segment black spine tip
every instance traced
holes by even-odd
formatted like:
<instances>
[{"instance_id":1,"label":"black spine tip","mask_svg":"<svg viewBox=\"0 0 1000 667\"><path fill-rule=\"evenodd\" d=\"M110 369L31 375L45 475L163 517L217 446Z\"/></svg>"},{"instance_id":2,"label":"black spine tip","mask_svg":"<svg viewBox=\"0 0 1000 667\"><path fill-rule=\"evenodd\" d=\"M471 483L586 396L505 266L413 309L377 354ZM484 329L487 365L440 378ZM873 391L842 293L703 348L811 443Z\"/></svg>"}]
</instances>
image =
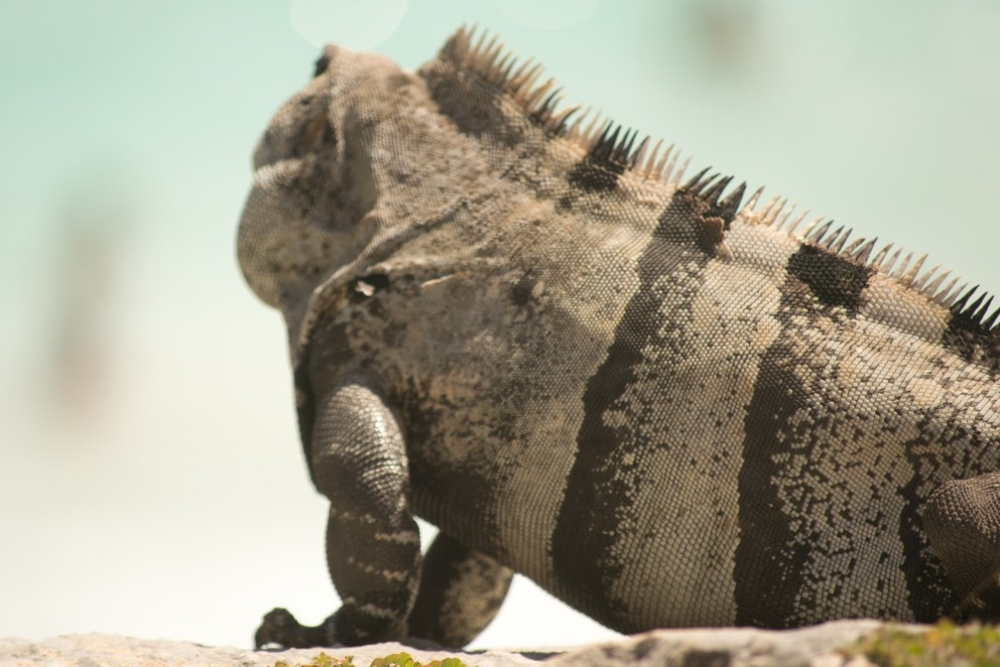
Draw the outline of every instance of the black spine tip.
<instances>
[{"instance_id":1,"label":"black spine tip","mask_svg":"<svg viewBox=\"0 0 1000 667\"><path fill-rule=\"evenodd\" d=\"M704 180L705 175L710 171L711 167L706 167L706 168L694 175L688 182L683 185L681 189L691 192L694 194L698 194L712 181L718 177L718 173Z\"/></svg>"},{"instance_id":2,"label":"black spine tip","mask_svg":"<svg viewBox=\"0 0 1000 667\"><path fill-rule=\"evenodd\" d=\"M991 295L980 308L978 308L974 316L974 319L981 324L982 324L993 302L993 298Z\"/></svg>"},{"instance_id":3,"label":"black spine tip","mask_svg":"<svg viewBox=\"0 0 1000 667\"><path fill-rule=\"evenodd\" d=\"M992 331L997 320L998 316L1000 316L1000 307L997 307L982 323L983 329L987 331Z\"/></svg>"},{"instance_id":4,"label":"black spine tip","mask_svg":"<svg viewBox=\"0 0 1000 667\"><path fill-rule=\"evenodd\" d=\"M978 285L971 288L959 299L952 305L951 310L954 315L960 316L965 315L966 305L972 296L979 288Z\"/></svg>"},{"instance_id":5,"label":"black spine tip","mask_svg":"<svg viewBox=\"0 0 1000 667\"><path fill-rule=\"evenodd\" d=\"M715 208L717 206L719 197L732 180L733 176L728 176L717 181L708 189L702 194L703 198L711 205Z\"/></svg>"},{"instance_id":6,"label":"black spine tip","mask_svg":"<svg viewBox=\"0 0 1000 667\"><path fill-rule=\"evenodd\" d=\"M720 216L725 222L725 228L728 230L730 224L735 217L739 210L747 187L746 182L743 182L733 191L719 202L718 207Z\"/></svg>"}]
</instances>

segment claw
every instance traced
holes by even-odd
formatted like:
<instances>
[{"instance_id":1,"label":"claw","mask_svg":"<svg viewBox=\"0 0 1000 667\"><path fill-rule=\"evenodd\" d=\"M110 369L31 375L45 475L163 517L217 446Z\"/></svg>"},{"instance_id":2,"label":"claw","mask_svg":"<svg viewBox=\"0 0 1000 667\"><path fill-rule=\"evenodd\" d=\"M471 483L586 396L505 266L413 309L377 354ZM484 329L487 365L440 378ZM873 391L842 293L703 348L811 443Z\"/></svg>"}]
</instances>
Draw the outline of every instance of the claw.
<instances>
[{"instance_id":1,"label":"claw","mask_svg":"<svg viewBox=\"0 0 1000 667\"><path fill-rule=\"evenodd\" d=\"M283 648L298 648L307 646L304 627L300 624L290 612L283 608L274 608L263 617L262 623L256 632L254 638L256 651L268 645L277 645Z\"/></svg>"}]
</instances>

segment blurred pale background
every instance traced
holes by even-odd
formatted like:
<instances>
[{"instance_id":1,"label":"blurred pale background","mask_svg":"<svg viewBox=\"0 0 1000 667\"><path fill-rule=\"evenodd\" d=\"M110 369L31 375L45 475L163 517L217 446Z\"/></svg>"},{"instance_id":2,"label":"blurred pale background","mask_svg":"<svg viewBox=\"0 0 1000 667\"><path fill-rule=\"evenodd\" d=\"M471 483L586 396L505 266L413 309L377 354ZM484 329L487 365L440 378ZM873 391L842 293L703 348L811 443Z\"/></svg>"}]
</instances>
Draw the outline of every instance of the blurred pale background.
<instances>
[{"instance_id":1,"label":"blurred pale background","mask_svg":"<svg viewBox=\"0 0 1000 667\"><path fill-rule=\"evenodd\" d=\"M308 80L321 41L383 51L409 69L420 65L462 22L489 26L520 54L537 56L565 87L569 100L589 102L626 124L677 142L700 168L709 164L873 235L922 251L993 290L1000 288L996 257L1000 234L995 194L1000 183L1000 7L994 0L804 2L800 0L310 0L137 2L133 0L3 0L0 20L0 635L36 637L89 630L247 646L262 612L284 604L306 622L317 622L337 606L325 569L322 541L326 505L309 484L297 439L282 322L245 288L234 260L234 230L250 180L249 157L257 136L279 104ZM498 646L572 643L611 635L520 580L496 622L476 644Z\"/></svg>"}]
</instances>

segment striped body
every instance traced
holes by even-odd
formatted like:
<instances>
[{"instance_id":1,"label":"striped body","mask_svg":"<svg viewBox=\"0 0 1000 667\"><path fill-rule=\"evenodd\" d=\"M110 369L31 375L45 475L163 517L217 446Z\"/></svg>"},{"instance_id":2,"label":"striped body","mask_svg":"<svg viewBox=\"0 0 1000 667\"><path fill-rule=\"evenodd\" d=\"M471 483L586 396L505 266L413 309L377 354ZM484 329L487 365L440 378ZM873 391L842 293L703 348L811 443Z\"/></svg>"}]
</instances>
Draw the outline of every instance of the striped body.
<instances>
[{"instance_id":1,"label":"striped body","mask_svg":"<svg viewBox=\"0 0 1000 667\"><path fill-rule=\"evenodd\" d=\"M660 627L738 625L789 627L849 616L929 621L951 611L962 599L924 532L921 514L928 497L943 484L1000 470L1000 431L997 338L983 306L907 259L892 270L885 254L821 226L797 237L780 205L740 204L745 190L703 173L685 181L671 150L661 158L608 123L570 125L532 69L513 70L493 43L473 48L462 30L418 74L404 73L382 58L329 48L312 83L279 112L257 150L257 176L240 231L240 262L254 291L284 312L289 327L303 440L314 481L332 500L328 553L334 580L350 612L337 612L309 641L372 641L427 625L424 615L446 615L478 589L502 600L504 572L518 571L594 619L625 633ZM427 519L465 551L446 568L409 552L411 514ZM494 614L498 600L464 615L483 616L461 632L431 628L421 634L461 644ZM346 543L388 535L402 536L363 563L341 551ZM345 494L340 471L348 464L366 483ZM296 644L267 623L261 640ZM345 387L364 387L363 398L346 398ZM372 435L351 435L370 422Z\"/></svg>"}]
</instances>

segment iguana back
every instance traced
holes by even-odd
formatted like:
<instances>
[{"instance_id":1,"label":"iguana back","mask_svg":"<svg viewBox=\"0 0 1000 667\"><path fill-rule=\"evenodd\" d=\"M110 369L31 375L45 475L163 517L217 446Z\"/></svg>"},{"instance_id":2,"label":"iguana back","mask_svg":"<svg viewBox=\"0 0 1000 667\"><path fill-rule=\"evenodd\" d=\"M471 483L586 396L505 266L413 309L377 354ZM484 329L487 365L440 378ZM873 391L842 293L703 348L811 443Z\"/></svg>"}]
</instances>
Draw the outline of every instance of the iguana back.
<instances>
[{"instance_id":1,"label":"iguana back","mask_svg":"<svg viewBox=\"0 0 1000 667\"><path fill-rule=\"evenodd\" d=\"M1000 452L997 315L983 294L895 252L819 220L808 222L775 200L765 204L707 170L686 179L675 150L661 150L609 121L574 122L536 66L516 64L502 46L458 31L435 59L411 75L382 57L328 46L313 81L278 112L257 148L255 182L240 226L239 257L246 279L261 298L284 312L290 336L302 438L313 481L331 501L327 559L344 606L317 628L303 628L283 609L268 614L257 641L296 645L377 641L410 633L450 644L466 644L493 617L514 571L523 573L571 605L623 633L665 626L746 625L789 627L849 616L930 621L959 607L962 614L994 614L1000 520L994 490ZM442 533L421 564L414 514L438 526Z\"/></svg>"}]
</instances>

